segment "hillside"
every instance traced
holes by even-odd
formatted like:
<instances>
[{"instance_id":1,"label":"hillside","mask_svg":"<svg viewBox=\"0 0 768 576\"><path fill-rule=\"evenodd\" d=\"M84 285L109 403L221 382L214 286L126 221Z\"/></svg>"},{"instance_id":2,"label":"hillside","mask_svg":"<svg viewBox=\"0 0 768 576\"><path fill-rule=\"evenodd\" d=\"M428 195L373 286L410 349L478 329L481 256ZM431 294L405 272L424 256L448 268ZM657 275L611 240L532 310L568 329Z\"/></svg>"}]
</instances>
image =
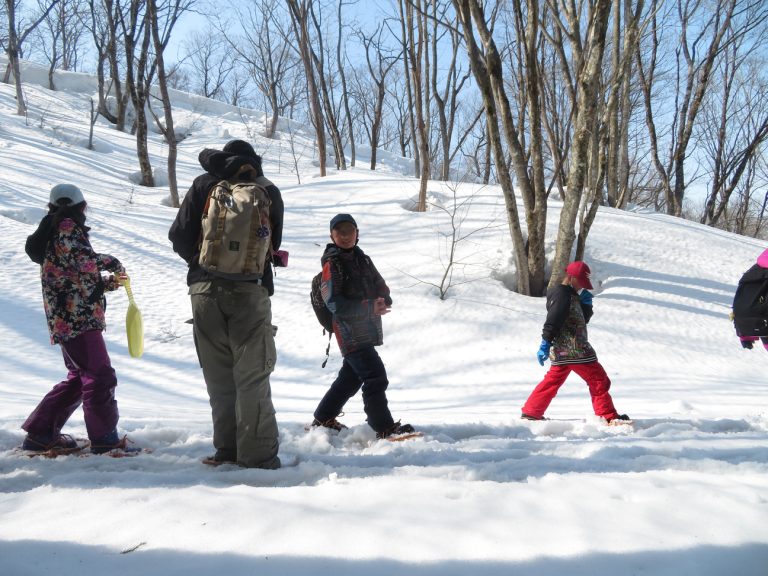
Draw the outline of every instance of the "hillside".
<instances>
[{"instance_id":1,"label":"hillside","mask_svg":"<svg viewBox=\"0 0 768 576\"><path fill-rule=\"evenodd\" d=\"M281 188L286 206L283 247L290 252L290 267L278 270L273 306L279 358L271 384L281 433L282 470L209 469L198 462L211 452L210 410L192 339L184 263L172 252L166 236L176 210L167 205L168 188L144 189L130 180L137 170L133 138L98 122L95 151L86 150L88 103L96 88L91 77L62 74L57 93L44 89L29 72L29 119L16 117L12 86L0 84L0 223L5 241L0 249L0 549L7 576L54 574L294 574L483 574L590 575L614 570L636 575L763 575L768 562L768 413L766 406L766 351L742 351L727 316L737 280L766 246L762 243L663 215L600 209L586 252L596 290L590 339L613 382L612 393L618 409L636 419L634 427L606 427L592 415L586 385L572 375L540 423L519 420L520 406L544 373L535 356L545 315L544 300L516 295L504 287L514 273L502 197L495 186L430 184L430 201L451 209L454 194L467 201L457 270L447 300L439 300L435 286L444 270L448 217L439 209L421 215L408 210L419 183L406 175L409 161L387 155L376 173L362 167L318 178L308 133L295 126L270 142L257 135L264 115L178 94L175 113L190 134L180 146L179 177L183 191L200 171L196 156L203 147L221 147L231 138L248 138L263 156L265 174ZM24 242L42 216L51 185L68 181L82 188L89 203L88 221L95 250L117 256L128 270L145 325L145 356L129 358L123 325L127 304L124 293L110 294L105 337L119 381L120 430L153 453L131 459L87 458L29 459L12 450L22 442L21 424L43 395L65 375L60 350L48 343L37 268L23 252ZM385 320L385 344L380 350L391 380L388 395L393 415L425 432L425 438L403 443L378 442L366 424L359 396L348 403L343 420L351 429L337 436L303 429L342 362L334 344L328 366L321 369L326 342L309 306L309 285L328 237L328 220L338 212L351 212L359 223L362 248L371 256L392 290L395 306ZM155 167L163 166L164 145L155 133L149 146ZM84 436L83 412L77 411L64 431ZM288 139L301 151L299 186ZM551 242L561 204L549 203Z\"/></svg>"}]
</instances>

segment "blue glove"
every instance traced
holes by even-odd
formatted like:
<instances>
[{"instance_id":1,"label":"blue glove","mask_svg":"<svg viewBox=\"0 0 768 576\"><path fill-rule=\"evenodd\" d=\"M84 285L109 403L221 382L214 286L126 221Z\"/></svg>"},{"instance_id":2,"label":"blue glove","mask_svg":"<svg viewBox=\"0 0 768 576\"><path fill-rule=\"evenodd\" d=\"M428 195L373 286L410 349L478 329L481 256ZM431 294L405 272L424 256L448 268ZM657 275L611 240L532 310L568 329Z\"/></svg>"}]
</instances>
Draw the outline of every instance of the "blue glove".
<instances>
[{"instance_id":1,"label":"blue glove","mask_svg":"<svg viewBox=\"0 0 768 576\"><path fill-rule=\"evenodd\" d=\"M540 365L543 366L545 361L549 358L549 352L551 347L551 343L544 339L542 339L539 349L537 353L537 357Z\"/></svg>"},{"instance_id":2,"label":"blue glove","mask_svg":"<svg viewBox=\"0 0 768 576\"><path fill-rule=\"evenodd\" d=\"M593 304L593 294L586 289L582 289L579 295L580 302L585 305L592 306Z\"/></svg>"}]
</instances>

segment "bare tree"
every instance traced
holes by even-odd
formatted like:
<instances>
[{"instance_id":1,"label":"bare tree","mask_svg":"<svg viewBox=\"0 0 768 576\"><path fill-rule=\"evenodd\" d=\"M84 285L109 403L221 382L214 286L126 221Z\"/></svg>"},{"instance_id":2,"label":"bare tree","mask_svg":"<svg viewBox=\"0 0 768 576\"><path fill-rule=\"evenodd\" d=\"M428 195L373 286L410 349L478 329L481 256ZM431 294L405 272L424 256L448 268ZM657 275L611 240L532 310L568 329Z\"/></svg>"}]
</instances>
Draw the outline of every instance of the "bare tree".
<instances>
[{"instance_id":1,"label":"bare tree","mask_svg":"<svg viewBox=\"0 0 768 576\"><path fill-rule=\"evenodd\" d=\"M400 147L402 155L407 156L406 151L411 149L414 165L414 174L418 176L421 172L421 150L417 142L415 108L415 96L411 80L411 67L410 60L411 54L408 48L408 35L403 0L398 0L399 19L399 30L390 30L393 37L397 38L402 48L403 59L402 57L403 69L401 78L404 85L407 99L405 103L399 101L395 110L401 127L399 138Z\"/></svg>"},{"instance_id":2,"label":"bare tree","mask_svg":"<svg viewBox=\"0 0 768 576\"><path fill-rule=\"evenodd\" d=\"M122 35L119 29L120 23L124 21L127 16L126 0L88 0L93 14L99 13L104 22L99 24L99 29L104 31L103 36L99 33L105 55L109 65L110 81L110 89L114 94L116 105L114 115L115 128L119 131L125 131L129 104L131 97L131 91L126 85L122 78L123 72L121 63L125 57L125 45L120 41ZM102 112L107 119L113 115L108 112L105 104ZM132 69L133 64L132 59L128 58L128 69Z\"/></svg>"},{"instance_id":3,"label":"bare tree","mask_svg":"<svg viewBox=\"0 0 768 576\"><path fill-rule=\"evenodd\" d=\"M581 14L573 10L574 6L565 0L561 0L563 5L551 4L553 10L558 16L558 25L564 27L570 40L570 47L575 63L573 67L577 90L574 113L572 146L569 161L568 184L561 212L550 286L554 285L570 259L576 232L575 225L588 173L590 146L594 146L593 134L598 117L598 93L612 0L593 0L588 3L586 18L586 23L582 23ZM560 13L565 17L562 21L559 17Z\"/></svg>"},{"instance_id":4,"label":"bare tree","mask_svg":"<svg viewBox=\"0 0 768 576\"><path fill-rule=\"evenodd\" d=\"M190 67L195 79L195 86L193 90L204 97L212 99L221 99L225 97L227 82L237 64L226 51L230 44L222 33L212 28L208 28L205 32L192 32L189 37L183 44L185 64Z\"/></svg>"},{"instance_id":5,"label":"bare tree","mask_svg":"<svg viewBox=\"0 0 768 576\"><path fill-rule=\"evenodd\" d=\"M436 289L440 300L446 300L451 289L457 286L470 283L488 277L471 270L479 268L486 269L482 263L478 264L480 253L476 251L469 251L464 247L471 244L470 237L493 228L497 225L492 221L480 227L467 231L466 221L479 189L462 199L458 194L460 184L455 181L446 184L451 193L447 202L430 202L430 209L437 214L435 219L438 239L438 257L442 270L439 281L427 280L408 271L399 270L419 283L428 285ZM463 274L461 279L456 278L457 273Z\"/></svg>"},{"instance_id":6,"label":"bare tree","mask_svg":"<svg viewBox=\"0 0 768 576\"><path fill-rule=\"evenodd\" d=\"M54 73L56 69L67 70L77 70L81 51L84 29L79 25L85 17L87 10L86 0L59 0L58 4L49 12L38 28L38 32L43 40L43 51L48 62L49 68L48 73L49 89L55 90Z\"/></svg>"},{"instance_id":7,"label":"bare tree","mask_svg":"<svg viewBox=\"0 0 768 576\"><path fill-rule=\"evenodd\" d=\"M704 211L700 219L701 223L717 226L721 218L725 215L734 193L739 192L738 198L748 206L752 196L748 188L753 182L756 166L754 161L768 138L768 77L762 72L763 64L762 59L755 58L758 47L762 45L765 38L765 29L761 35L748 39L741 37L733 42L728 42L717 70L717 79L705 100L702 109L702 126L700 140L710 167L711 179ZM750 210L741 209L743 223ZM729 30L728 35L733 34L734 30Z\"/></svg>"},{"instance_id":8,"label":"bare tree","mask_svg":"<svg viewBox=\"0 0 768 576\"><path fill-rule=\"evenodd\" d=\"M598 120L592 131L590 142L589 163L585 194L580 211L575 260L584 260L587 238L595 219L599 206L603 204L603 190L607 187L608 204L622 206L626 204L629 175L628 141L630 117L629 89L630 69L639 38L639 28L644 5L644 0L637 0L636 11L632 11L628 2L624 11L626 29L623 33L614 26L613 33L615 44L622 42L622 50L611 50L611 72L598 89L603 95L599 97ZM613 15L620 21L618 10L614 9Z\"/></svg>"},{"instance_id":9,"label":"bare tree","mask_svg":"<svg viewBox=\"0 0 768 576\"><path fill-rule=\"evenodd\" d=\"M152 112L157 125L162 132L168 145L167 167L169 182L170 203L174 207L180 206L176 171L178 138L175 131L173 115L166 74L164 53L170 39L171 33L179 18L193 4L194 0L169 0L166 6L160 8L166 11L163 18L158 8L157 0L147 0L147 13L148 25L151 31L158 82L164 116L164 123ZM149 80L146 91L150 91Z\"/></svg>"},{"instance_id":10,"label":"bare tree","mask_svg":"<svg viewBox=\"0 0 768 576\"><path fill-rule=\"evenodd\" d=\"M240 6L235 10L236 18L241 24L239 33L233 35L229 21L218 23L219 32L248 71L249 75L269 106L271 117L266 128L266 137L272 138L276 132L279 115L295 102L294 96L285 90L286 78L299 63L293 55L289 35L289 24L285 22L281 12L273 0L259 0L251 3L246 7ZM240 79L236 77L234 86L242 88Z\"/></svg>"},{"instance_id":11,"label":"bare tree","mask_svg":"<svg viewBox=\"0 0 768 576\"><path fill-rule=\"evenodd\" d=\"M326 48L321 9L312 1L309 7L310 18L313 29L313 36L317 45L316 49L314 43L310 42L309 47L313 61L317 84L320 90L321 102L324 109L324 115L326 126L330 134L334 152L337 169L346 170L346 158L338 118L339 114L334 103L333 92L333 76L332 65L328 63L327 57L330 53ZM330 67L327 71L326 66Z\"/></svg>"},{"instance_id":12,"label":"bare tree","mask_svg":"<svg viewBox=\"0 0 768 576\"><path fill-rule=\"evenodd\" d=\"M442 155L440 166L440 179L446 181L450 179L450 167L453 159L479 117L478 113L458 138L458 143L454 142L454 136L460 103L459 97L466 83L471 76L471 69L463 70L458 58L462 38L458 28L450 21L455 21L455 17L449 17L448 13L452 6L451 2L432 0L431 5L432 10L430 21L433 29L430 37L431 77L431 91L435 104L439 133L439 143ZM450 42L450 49L446 49L445 42ZM448 22L449 26L443 26L442 22Z\"/></svg>"},{"instance_id":13,"label":"bare tree","mask_svg":"<svg viewBox=\"0 0 768 576\"><path fill-rule=\"evenodd\" d=\"M413 157L417 167L419 165L415 161L418 156L418 148L413 146L414 133L413 129L411 100L408 96L410 92L410 83L402 69L395 67L390 74L390 81L386 83L387 96L385 100L385 108L386 112L383 117L383 132L391 132L393 136L382 138L385 142L390 140L396 143L398 153L404 157ZM400 62L406 60L407 56L404 52ZM401 97L405 92L406 98Z\"/></svg>"},{"instance_id":14,"label":"bare tree","mask_svg":"<svg viewBox=\"0 0 768 576\"><path fill-rule=\"evenodd\" d=\"M633 76L631 66L640 41L640 34L645 4L644 0L617 0L613 7L612 41L611 52L611 76L608 87L609 97L604 114L608 128L606 160L606 186L608 205L621 208L626 206L629 196L630 161L629 152L629 135L632 113L631 90ZM636 2L634 10L632 2Z\"/></svg>"},{"instance_id":15,"label":"bare tree","mask_svg":"<svg viewBox=\"0 0 768 576\"><path fill-rule=\"evenodd\" d=\"M428 33L427 0L398 0L404 35L403 41L413 101L415 137L419 152L419 175L420 183L417 210L421 212L426 211L427 186L431 175L429 137L430 84L428 44Z\"/></svg>"},{"instance_id":16,"label":"bare tree","mask_svg":"<svg viewBox=\"0 0 768 576\"><path fill-rule=\"evenodd\" d=\"M482 97L489 135L489 142L492 149L498 178L505 201L507 219L513 246L513 253L517 271L516 286L520 294L531 294L531 286L526 245L521 227L512 177L506 161L506 153L500 128L503 122L505 129L505 140L509 148L516 174L524 177L524 185L531 185L527 172L526 158L516 133L508 99L504 87L502 60L493 37L480 0L454 0L457 16L462 28L471 68Z\"/></svg>"},{"instance_id":17,"label":"bare tree","mask_svg":"<svg viewBox=\"0 0 768 576\"><path fill-rule=\"evenodd\" d=\"M310 31L311 7L313 0L286 0L292 17L292 24L306 78L310 105L310 118L315 129L319 161L320 174L322 177L326 176L326 158L325 121L315 73L315 63L312 53Z\"/></svg>"},{"instance_id":18,"label":"bare tree","mask_svg":"<svg viewBox=\"0 0 768 576\"><path fill-rule=\"evenodd\" d=\"M126 75L126 88L130 96L135 116L135 131L137 147L137 154L141 176L141 186L154 187L154 177L148 150L148 124L146 112L146 106L149 95L149 88L151 79L150 72L151 66L149 52L151 37L151 27L149 21L149 12L146 8L146 0L126 0L127 13L119 12L119 21L120 31L124 44L126 63L125 69ZM117 0L115 4L119 4L122 0Z\"/></svg>"},{"instance_id":19,"label":"bare tree","mask_svg":"<svg viewBox=\"0 0 768 576\"><path fill-rule=\"evenodd\" d=\"M718 0L712 4L678 0L674 14L665 13L665 17L677 16L680 34L672 40L672 50L666 50L658 21L654 16L651 32L651 46L645 58L638 51L637 62L643 94L653 160L662 186L667 213L678 216L682 214L686 185L686 160L705 96L712 80L714 67L729 43L736 41L739 36L748 34L765 20L767 8L762 0ZM672 117L671 130L667 152L663 153L658 128L659 104L654 95L658 79L657 68L661 56L659 49L672 53L675 78L667 85L668 94L674 94L671 110L661 112L665 123ZM734 22L738 22L733 35L727 35Z\"/></svg>"},{"instance_id":20,"label":"bare tree","mask_svg":"<svg viewBox=\"0 0 768 576\"><path fill-rule=\"evenodd\" d=\"M354 168L356 161L355 134L353 126L353 119L348 94L346 70L346 54L343 49L343 27L342 10L344 6L356 4L357 0L353 0L347 3L343 0L339 0L338 4L337 21L338 28L337 33L336 58L336 62L341 88L341 97L348 135L348 139L350 150L350 166Z\"/></svg>"},{"instance_id":21,"label":"bare tree","mask_svg":"<svg viewBox=\"0 0 768 576\"><path fill-rule=\"evenodd\" d=\"M377 152L380 142L386 88L387 76L398 62L401 54L394 54L386 50L382 42L383 25L381 23L374 33L367 37L363 31L357 32L364 47L368 72L373 89L370 94L365 88L359 91L359 98L361 102L370 102L370 106L363 104L363 111L371 150L370 169L375 171L377 160Z\"/></svg>"},{"instance_id":22,"label":"bare tree","mask_svg":"<svg viewBox=\"0 0 768 576\"><path fill-rule=\"evenodd\" d=\"M96 71L98 87L98 99L97 112L113 124L117 124L117 117L108 109L107 98L112 83L107 83L105 69L109 64L109 46L110 38L115 32L109 29L107 19L104 12L104 6L99 0L87 0L87 9L81 18L81 24L92 34L93 46L96 51Z\"/></svg>"},{"instance_id":23,"label":"bare tree","mask_svg":"<svg viewBox=\"0 0 768 576\"><path fill-rule=\"evenodd\" d=\"M5 4L8 27L8 37L6 43L6 51L8 62L3 83L9 83L11 74L13 75L16 90L17 108L17 114L23 117L26 113L26 106L23 93L19 59L22 52L22 46L27 37L35 30L60 0L52 0L44 6L39 16L22 31L16 28L18 23L17 11L20 4L20 0L5 0Z\"/></svg>"}]
</instances>

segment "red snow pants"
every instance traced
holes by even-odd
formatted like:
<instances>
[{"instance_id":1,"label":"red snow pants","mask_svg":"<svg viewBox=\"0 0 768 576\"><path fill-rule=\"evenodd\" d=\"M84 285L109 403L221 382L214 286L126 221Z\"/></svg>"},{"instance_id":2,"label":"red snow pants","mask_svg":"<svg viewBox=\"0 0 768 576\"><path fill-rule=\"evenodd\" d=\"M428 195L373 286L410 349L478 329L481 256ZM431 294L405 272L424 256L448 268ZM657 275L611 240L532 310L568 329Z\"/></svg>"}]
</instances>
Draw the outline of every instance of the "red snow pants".
<instances>
[{"instance_id":1,"label":"red snow pants","mask_svg":"<svg viewBox=\"0 0 768 576\"><path fill-rule=\"evenodd\" d=\"M590 363L555 365L551 366L544 378L536 387L530 395L522 409L523 414L537 418L541 418L569 374L573 371L586 381L590 392L594 413L598 416L608 419L614 418L618 415L609 392L610 380L605 371L599 362L595 361Z\"/></svg>"}]
</instances>

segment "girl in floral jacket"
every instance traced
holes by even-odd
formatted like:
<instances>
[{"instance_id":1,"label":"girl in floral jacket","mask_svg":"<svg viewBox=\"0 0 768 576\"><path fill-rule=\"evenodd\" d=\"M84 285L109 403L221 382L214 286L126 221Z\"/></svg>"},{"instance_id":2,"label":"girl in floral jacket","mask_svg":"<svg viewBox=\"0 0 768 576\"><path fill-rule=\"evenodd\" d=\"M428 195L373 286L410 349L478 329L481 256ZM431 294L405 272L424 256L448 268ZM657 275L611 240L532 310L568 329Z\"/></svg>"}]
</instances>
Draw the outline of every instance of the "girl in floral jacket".
<instances>
[{"instance_id":1,"label":"girl in floral jacket","mask_svg":"<svg viewBox=\"0 0 768 576\"><path fill-rule=\"evenodd\" d=\"M126 277L122 264L113 256L95 253L89 241L85 213L86 203L80 190L75 185L59 184L51 189L48 212L35 232L27 240L26 251L32 260L41 265L41 279L45 311L52 344L60 344L68 373L67 378L55 386L43 399L22 425L27 434L22 449L40 452L64 452L78 449L78 445L71 436L61 434L62 427L81 403L92 452L101 453L125 446L125 439L120 439L117 434L118 410L114 392L117 382L101 332L106 328L104 292L119 289L119 279ZM102 271L113 273L106 278L102 277Z\"/></svg>"}]
</instances>

